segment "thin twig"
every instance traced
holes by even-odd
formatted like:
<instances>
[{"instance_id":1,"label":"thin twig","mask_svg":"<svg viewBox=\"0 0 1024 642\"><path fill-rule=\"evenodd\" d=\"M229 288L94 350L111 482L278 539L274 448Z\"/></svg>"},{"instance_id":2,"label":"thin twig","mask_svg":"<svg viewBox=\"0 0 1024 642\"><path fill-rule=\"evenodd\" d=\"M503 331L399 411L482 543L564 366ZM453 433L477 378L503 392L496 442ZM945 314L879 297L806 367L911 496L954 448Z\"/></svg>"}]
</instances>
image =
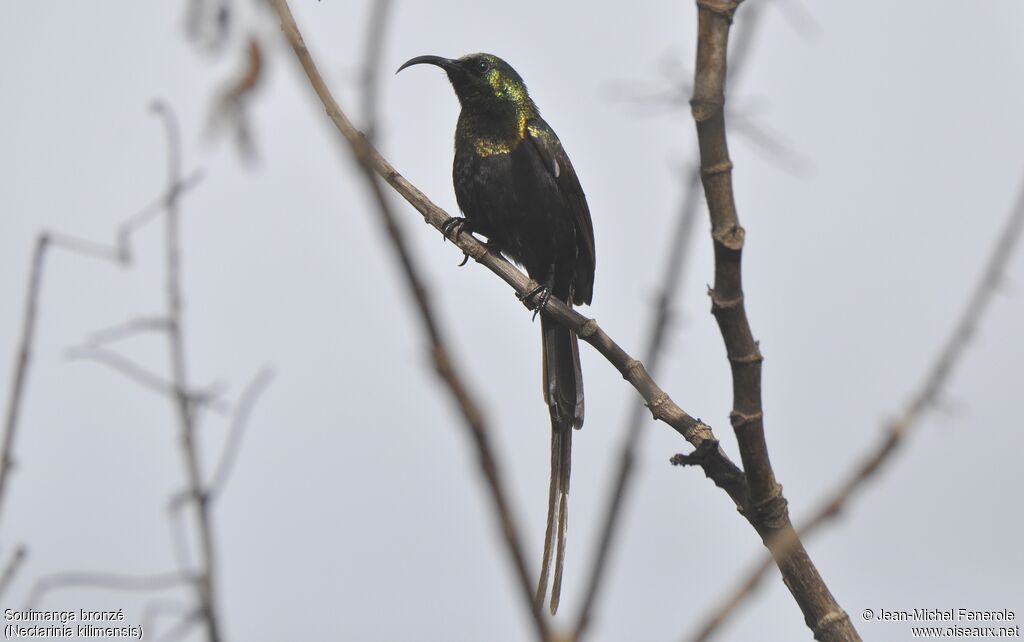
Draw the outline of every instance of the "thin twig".
<instances>
[{"instance_id":1,"label":"thin twig","mask_svg":"<svg viewBox=\"0 0 1024 642\"><path fill-rule=\"evenodd\" d=\"M997 292L1013 252L1019 241L1024 227L1024 181L1022 181L1020 194L977 282L956 324L930 370L926 373L917 391L897 418L887 423L878 442L848 474L843 482L821 502L811 516L798 530L800 537L805 538L813 534L824 524L840 515L854 496L891 458L912 428L916 427L940 398ZM771 566L772 559L769 555L752 568L712 613L691 640L697 642L709 640L718 629L755 590Z\"/></svg>"},{"instance_id":2,"label":"thin twig","mask_svg":"<svg viewBox=\"0 0 1024 642\"><path fill-rule=\"evenodd\" d=\"M698 35L693 99L691 105L699 143L702 179L711 221L715 260L714 287L709 290L713 314L718 322L732 370L733 388L733 408L730 417L739 446L753 510L748 517L771 552L815 639L821 642L846 642L860 639L849 617L836 602L793 529L781 485L776 480L769 457L765 438L761 394L761 353L752 333L745 308L741 276L741 257L745 233L739 222L732 187L732 166L727 147L724 105L729 31L740 0L698 0ZM793 542L785 546L780 546L781 541Z\"/></svg>"},{"instance_id":3,"label":"thin twig","mask_svg":"<svg viewBox=\"0 0 1024 642\"><path fill-rule=\"evenodd\" d=\"M128 240L135 231L153 221L157 220L171 200L177 201L182 195L196 186L205 176L202 170L196 170L177 182L167 187L163 194L120 225L117 232L118 246L126 255L130 257L130 247Z\"/></svg>"},{"instance_id":4,"label":"thin twig","mask_svg":"<svg viewBox=\"0 0 1024 642\"><path fill-rule=\"evenodd\" d=\"M14 366L14 371L8 400L3 441L0 447L0 509L2 509L7 477L13 465L13 448L17 426L31 359L42 279L49 238L46 234L40 234L37 238L32 255L30 272L23 315L22 330Z\"/></svg>"},{"instance_id":5,"label":"thin twig","mask_svg":"<svg viewBox=\"0 0 1024 642\"><path fill-rule=\"evenodd\" d=\"M110 245L58 232L48 232L50 245L81 255L115 263L126 264L129 259L120 242Z\"/></svg>"},{"instance_id":6,"label":"thin twig","mask_svg":"<svg viewBox=\"0 0 1024 642\"><path fill-rule=\"evenodd\" d=\"M0 575L0 597L1 599L27 557L27 548L23 545L19 545L15 550L3 571Z\"/></svg>"},{"instance_id":7,"label":"thin twig","mask_svg":"<svg viewBox=\"0 0 1024 642\"><path fill-rule=\"evenodd\" d=\"M172 572L138 575L98 572L63 572L43 577L37 580L29 594L24 606L26 610L35 608L47 594L54 590L83 587L112 590L139 592L167 590L191 583L197 579L176 571Z\"/></svg>"},{"instance_id":8,"label":"thin twig","mask_svg":"<svg viewBox=\"0 0 1024 642\"><path fill-rule=\"evenodd\" d=\"M232 471L240 449L243 436L253 407L269 384L273 377L272 368L266 367L261 370L245 388L236 404L229 431L220 459L206 491L210 501L218 497L223 490Z\"/></svg>"},{"instance_id":9,"label":"thin twig","mask_svg":"<svg viewBox=\"0 0 1024 642\"><path fill-rule=\"evenodd\" d=\"M94 361L108 367L148 390L175 399L179 393L174 384L118 353L102 347L81 346L68 349L66 353L67 358L76 360L80 359ZM185 396L193 407L205 406L221 414L227 413L231 407L219 397L215 386L206 391L194 390L185 392Z\"/></svg>"},{"instance_id":10,"label":"thin twig","mask_svg":"<svg viewBox=\"0 0 1024 642\"><path fill-rule=\"evenodd\" d=\"M195 437L195 407L190 398L185 356L181 285L179 212L177 194L170 189L165 214L165 245L168 340L174 396L174 407L179 423L182 453L186 468L187 484L196 513L200 552L199 564L200 576L197 586L198 599L208 642L219 642L221 637L216 599L216 556L207 496L200 464L199 444ZM180 183L180 137L176 120L169 106L158 101L153 107L154 112L161 116L167 133L168 155L168 186L174 186Z\"/></svg>"},{"instance_id":11,"label":"thin twig","mask_svg":"<svg viewBox=\"0 0 1024 642\"><path fill-rule=\"evenodd\" d=\"M166 331L168 327L167 319L162 316L139 316L119 324L98 330L91 333L86 340L86 346L94 348L125 339L141 333Z\"/></svg>"}]
</instances>

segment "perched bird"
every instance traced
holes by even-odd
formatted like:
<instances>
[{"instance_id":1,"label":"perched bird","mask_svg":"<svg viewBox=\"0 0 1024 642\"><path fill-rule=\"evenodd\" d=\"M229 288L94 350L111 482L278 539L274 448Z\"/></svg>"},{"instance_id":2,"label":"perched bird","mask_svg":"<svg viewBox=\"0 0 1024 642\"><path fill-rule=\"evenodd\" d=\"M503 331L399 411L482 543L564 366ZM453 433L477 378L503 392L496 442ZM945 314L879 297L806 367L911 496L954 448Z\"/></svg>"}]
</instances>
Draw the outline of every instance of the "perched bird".
<instances>
[{"instance_id":1,"label":"perched bird","mask_svg":"<svg viewBox=\"0 0 1024 642\"><path fill-rule=\"evenodd\" d=\"M479 53L456 59L420 55L404 63L398 71L419 63L440 66L447 74L462 107L456 129L453 175L456 197L465 219L452 219L445 232L457 234L463 230L486 236L489 246L525 268L540 287L523 298L537 297L537 309L543 309L551 295L569 304L591 304L595 269L595 248L592 222L585 196L572 165L553 129L542 119L521 77L509 64L494 55ZM550 608L554 614L559 601L564 559L573 429L581 428L584 420L584 391L576 337L571 331L541 315L543 393L550 412L552 434L549 502L543 556L536 597L538 605L544 600L553 555L555 567Z\"/></svg>"}]
</instances>

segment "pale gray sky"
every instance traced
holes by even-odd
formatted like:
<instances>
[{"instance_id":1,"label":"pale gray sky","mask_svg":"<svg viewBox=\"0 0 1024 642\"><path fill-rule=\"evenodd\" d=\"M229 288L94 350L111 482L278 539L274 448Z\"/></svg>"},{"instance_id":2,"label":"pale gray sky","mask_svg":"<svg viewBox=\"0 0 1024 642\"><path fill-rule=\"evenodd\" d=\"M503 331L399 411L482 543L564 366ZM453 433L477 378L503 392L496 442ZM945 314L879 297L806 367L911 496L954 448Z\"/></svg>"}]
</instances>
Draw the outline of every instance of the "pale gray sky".
<instances>
[{"instance_id":1,"label":"pale gray sky","mask_svg":"<svg viewBox=\"0 0 1024 642\"><path fill-rule=\"evenodd\" d=\"M108 241L118 223L160 194L165 178L163 131L146 106L160 96L181 118L187 168L203 168L205 181L183 200L187 339L192 378L199 383L225 381L232 396L266 363L277 375L255 411L230 484L214 508L225 627L229 640L522 640L531 634L463 428L429 368L421 334L362 185L267 15L242 2L243 22L271 43L269 73L251 111L261 162L247 169L230 147L203 138L211 100L240 61L243 31L222 58L202 55L182 35L183 2L9 2L0 29L0 173L0 295L0 376L7 391L33 239L41 227ZM768 5L742 86L731 100L805 158L809 170L795 177L735 131L731 140L739 215L748 232L744 275L750 321L765 354L764 400L771 457L798 522L878 438L883 423L905 404L949 332L1016 197L1024 170L1023 4L1013 1L814 3L812 33L794 28L787 0ZM441 71L422 67L393 77L391 70L413 55L490 51L512 63L572 157L593 212L598 261L592 316L626 349L639 356L670 229L681 199L681 170L696 154L688 109L650 109L629 103L622 86L661 90L692 67L696 10L692 2L482 3L395 3L381 79L382 149L400 172L454 214L450 171L457 103ZM19 607L36 579L61 570L164 571L175 565L166 507L184 480L170 403L97 364L64 359L92 330L163 309L161 228L153 225L136 236L137 265L129 270L55 252L47 267L35 355L0 530L0 560L24 542L30 555L1 607ZM1008 608L1024 614L1020 455L1024 442L1020 412L1024 261L1018 252L1002 290L952 382L941 414L932 414L839 522L808 542L812 558L865 639L910 640L907 623L862 623L864 608ZM755 534L700 471L669 467L669 456L690 448L667 426L652 423L594 627L593 641L679 640L762 553ZM539 330L508 288L478 266L456 269L459 254L395 198L459 361L488 413L532 566L539 562L547 488L548 419L540 394ZM632 391L605 359L583 346L588 422L576 439L567 575L558 625L568 623L578 607ZM683 408L714 426L725 447L738 460L728 421L731 392L728 366L704 289L714 277L706 216L689 259L678 322L659 382ZM367 2L295 0L293 10L311 50L354 117ZM787 590L775 575L721 639L796 640L811 638ZM69 589L49 595L40 608L121 608L138 623L147 596ZM154 335L125 342L125 353L155 369L165 369L165 345ZM208 469L226 433L226 422L213 416L203 423Z\"/></svg>"}]
</instances>

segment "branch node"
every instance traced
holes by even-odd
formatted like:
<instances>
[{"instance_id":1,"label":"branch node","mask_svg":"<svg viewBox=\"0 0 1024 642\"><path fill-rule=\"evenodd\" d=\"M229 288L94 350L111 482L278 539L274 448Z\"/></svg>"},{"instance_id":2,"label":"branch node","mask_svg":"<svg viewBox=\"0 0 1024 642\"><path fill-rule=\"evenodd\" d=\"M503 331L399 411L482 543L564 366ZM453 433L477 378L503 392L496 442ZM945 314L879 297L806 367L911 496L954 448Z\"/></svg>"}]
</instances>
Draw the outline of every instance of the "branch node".
<instances>
[{"instance_id":1,"label":"branch node","mask_svg":"<svg viewBox=\"0 0 1024 642\"><path fill-rule=\"evenodd\" d=\"M814 624L814 633L818 634L827 629L835 626L849 620L848 614L841 609L837 611L832 611L826 614Z\"/></svg>"},{"instance_id":2,"label":"branch node","mask_svg":"<svg viewBox=\"0 0 1024 642\"><path fill-rule=\"evenodd\" d=\"M726 228L715 230L712 235L714 241L722 245L729 250L738 251L742 250L745 239L745 229L737 223Z\"/></svg>"},{"instance_id":3,"label":"branch node","mask_svg":"<svg viewBox=\"0 0 1024 642\"><path fill-rule=\"evenodd\" d=\"M624 364L623 371L623 378L628 381L643 368L643 364L638 359L630 359ZM662 403L661 397L665 397L664 393L659 397L657 398L648 405L649 407L656 402L659 404Z\"/></svg>"},{"instance_id":4,"label":"branch node","mask_svg":"<svg viewBox=\"0 0 1024 642\"><path fill-rule=\"evenodd\" d=\"M656 420L661 419L661 410L670 400L669 396L666 393L662 392L649 402L645 404L652 413L652 418ZM636 364L640 365L638 361L633 360Z\"/></svg>"},{"instance_id":5,"label":"branch node","mask_svg":"<svg viewBox=\"0 0 1024 642\"><path fill-rule=\"evenodd\" d=\"M708 286L707 293L712 302L712 314L716 314L723 311L738 308L744 303L744 297L742 293L735 297L730 299L724 299L712 288Z\"/></svg>"},{"instance_id":6,"label":"branch node","mask_svg":"<svg viewBox=\"0 0 1024 642\"><path fill-rule=\"evenodd\" d=\"M728 358L731 363L735 364L746 365L755 364L763 362L764 358L758 349L755 348L755 351L746 355L740 356L735 356L729 355Z\"/></svg>"},{"instance_id":7,"label":"branch node","mask_svg":"<svg viewBox=\"0 0 1024 642\"><path fill-rule=\"evenodd\" d=\"M756 520L761 524L773 530L781 529L790 523L788 512L788 502L783 495L781 484L777 484L770 496L758 502L753 506Z\"/></svg>"},{"instance_id":8,"label":"branch node","mask_svg":"<svg viewBox=\"0 0 1024 642\"><path fill-rule=\"evenodd\" d=\"M725 161L705 167L701 167L701 172L704 177L708 177L729 172L734 168L733 164L728 158Z\"/></svg>"},{"instance_id":9,"label":"branch node","mask_svg":"<svg viewBox=\"0 0 1024 642\"><path fill-rule=\"evenodd\" d=\"M735 431L750 424L762 422L763 418L763 412L759 411L752 414L745 414L734 409L730 414L730 421Z\"/></svg>"},{"instance_id":10,"label":"branch node","mask_svg":"<svg viewBox=\"0 0 1024 642\"><path fill-rule=\"evenodd\" d=\"M724 108L724 97L719 96L715 98L700 97L702 98L693 97L690 101L691 113L696 123L701 123L707 121L717 114L722 112Z\"/></svg>"},{"instance_id":11,"label":"branch node","mask_svg":"<svg viewBox=\"0 0 1024 642\"><path fill-rule=\"evenodd\" d=\"M591 318L584 322L577 331L577 334L579 338L586 340L592 337L598 331L598 325L595 318Z\"/></svg>"},{"instance_id":12,"label":"branch node","mask_svg":"<svg viewBox=\"0 0 1024 642\"><path fill-rule=\"evenodd\" d=\"M479 263L488 252L486 245L475 244L473 247L467 248L460 247L464 253L470 257L475 261Z\"/></svg>"},{"instance_id":13,"label":"branch node","mask_svg":"<svg viewBox=\"0 0 1024 642\"><path fill-rule=\"evenodd\" d=\"M733 21L734 14L742 0L696 0L696 4L699 9L705 10L725 18L730 25Z\"/></svg>"}]
</instances>

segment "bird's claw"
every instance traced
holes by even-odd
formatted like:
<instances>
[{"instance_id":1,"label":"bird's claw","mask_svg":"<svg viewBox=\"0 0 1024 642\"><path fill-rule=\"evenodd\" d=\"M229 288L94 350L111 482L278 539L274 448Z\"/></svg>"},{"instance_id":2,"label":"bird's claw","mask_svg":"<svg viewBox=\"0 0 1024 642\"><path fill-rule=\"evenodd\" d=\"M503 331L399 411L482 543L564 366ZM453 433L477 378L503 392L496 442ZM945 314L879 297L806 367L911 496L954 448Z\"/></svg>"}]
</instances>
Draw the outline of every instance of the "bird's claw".
<instances>
[{"instance_id":1,"label":"bird's claw","mask_svg":"<svg viewBox=\"0 0 1024 642\"><path fill-rule=\"evenodd\" d=\"M536 303L532 305L533 312L532 321L534 321L539 313L545 309L551 296L551 287L545 284L541 284L536 287L523 294L519 299L530 308L530 301L536 296Z\"/></svg>"},{"instance_id":2,"label":"bird's claw","mask_svg":"<svg viewBox=\"0 0 1024 642\"><path fill-rule=\"evenodd\" d=\"M465 231L466 225L466 219L459 217L451 217L442 224L441 229L444 238L457 242L461 234ZM465 266L470 257L468 253L464 253L463 261L457 267Z\"/></svg>"},{"instance_id":3,"label":"bird's claw","mask_svg":"<svg viewBox=\"0 0 1024 642\"><path fill-rule=\"evenodd\" d=\"M450 217L442 224L441 229L443 235L445 239L449 239L456 242L465 229L466 225L466 219L459 217Z\"/></svg>"}]
</instances>

